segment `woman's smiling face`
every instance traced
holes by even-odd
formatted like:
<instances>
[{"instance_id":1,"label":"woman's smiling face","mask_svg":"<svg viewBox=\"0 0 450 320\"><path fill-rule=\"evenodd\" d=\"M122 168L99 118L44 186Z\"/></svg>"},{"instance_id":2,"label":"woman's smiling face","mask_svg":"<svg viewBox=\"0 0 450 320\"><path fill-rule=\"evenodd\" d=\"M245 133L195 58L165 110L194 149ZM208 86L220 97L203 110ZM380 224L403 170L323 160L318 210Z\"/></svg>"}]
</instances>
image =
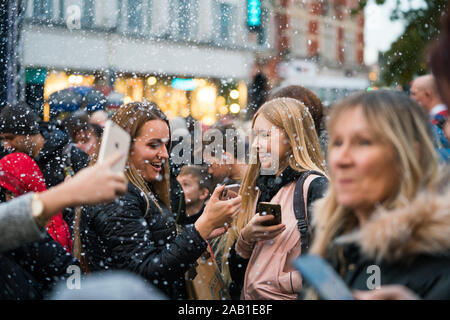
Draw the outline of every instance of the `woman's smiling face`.
<instances>
[{"instance_id":1,"label":"woman's smiling face","mask_svg":"<svg viewBox=\"0 0 450 320\"><path fill-rule=\"evenodd\" d=\"M131 151L130 162L134 166L145 181L149 182L162 179L164 164L168 159L169 157L168 146L170 139L170 134L168 125L162 120L149 120L140 129L138 135L134 140Z\"/></svg>"},{"instance_id":2,"label":"woman's smiling face","mask_svg":"<svg viewBox=\"0 0 450 320\"><path fill-rule=\"evenodd\" d=\"M279 167L279 164L284 162L287 157L291 152L292 149L289 140L284 131L273 124L261 114L255 119L254 128L256 136L252 146L258 154L262 169L263 168L269 168L276 163L276 167Z\"/></svg>"}]
</instances>

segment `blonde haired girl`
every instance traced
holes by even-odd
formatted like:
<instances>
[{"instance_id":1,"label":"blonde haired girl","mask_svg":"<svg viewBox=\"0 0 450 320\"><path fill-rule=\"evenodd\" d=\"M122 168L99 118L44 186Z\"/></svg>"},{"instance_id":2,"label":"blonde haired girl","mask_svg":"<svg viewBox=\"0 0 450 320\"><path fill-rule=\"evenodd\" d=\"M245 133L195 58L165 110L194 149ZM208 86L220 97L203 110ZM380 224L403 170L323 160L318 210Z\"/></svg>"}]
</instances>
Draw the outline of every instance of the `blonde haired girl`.
<instances>
[{"instance_id":1,"label":"blonde haired girl","mask_svg":"<svg viewBox=\"0 0 450 320\"><path fill-rule=\"evenodd\" d=\"M224 277L231 286L231 292L236 299L241 289L242 276L244 281L241 299L295 299L301 284L300 275L290 267L290 260L300 255L300 235L293 209L293 197L296 183L307 171L312 171L316 174L309 176L309 188L305 194L308 207L315 200L322 196L327 184L325 162L323 158L313 120L306 106L297 100L289 98L279 98L266 102L253 117L252 127L256 136L252 144L252 154L256 159L256 163L248 165L240 190L242 201L242 210L218 249L225 252L222 262ZM263 226L262 223L270 221L272 216L262 216L255 213L257 203L262 201L280 204L282 208L282 223L274 226ZM273 163L279 169L270 175L262 175L267 170L274 167Z\"/></svg>"}]
</instances>

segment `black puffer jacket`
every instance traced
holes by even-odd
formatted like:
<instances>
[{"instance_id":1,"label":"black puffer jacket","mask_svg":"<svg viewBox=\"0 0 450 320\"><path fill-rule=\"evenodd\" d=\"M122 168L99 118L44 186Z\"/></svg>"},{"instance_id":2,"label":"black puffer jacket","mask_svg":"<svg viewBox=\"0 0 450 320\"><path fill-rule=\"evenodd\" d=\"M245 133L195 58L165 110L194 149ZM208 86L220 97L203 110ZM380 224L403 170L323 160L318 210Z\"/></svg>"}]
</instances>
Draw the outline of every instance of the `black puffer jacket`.
<instances>
[{"instance_id":1,"label":"black puffer jacket","mask_svg":"<svg viewBox=\"0 0 450 320\"><path fill-rule=\"evenodd\" d=\"M134 272L146 279L152 284L158 287L172 299L186 299L184 274L196 261L206 249L207 245L193 225L186 225L178 236L174 217L162 203L158 201L164 212L162 213L151 200L148 212L145 196L140 190L130 183L126 194L115 201L110 203L87 208L82 216L80 228L82 245L91 271L122 269Z\"/></svg>"},{"instance_id":2,"label":"black puffer jacket","mask_svg":"<svg viewBox=\"0 0 450 320\"><path fill-rule=\"evenodd\" d=\"M67 253L61 245L53 240L50 235L46 234L44 239L23 246L0 254L0 299L26 300L33 299L41 299L45 298L46 294L50 293L60 281L65 280L73 274L67 272L70 265L79 266L78 261L73 257Z\"/></svg>"}]
</instances>

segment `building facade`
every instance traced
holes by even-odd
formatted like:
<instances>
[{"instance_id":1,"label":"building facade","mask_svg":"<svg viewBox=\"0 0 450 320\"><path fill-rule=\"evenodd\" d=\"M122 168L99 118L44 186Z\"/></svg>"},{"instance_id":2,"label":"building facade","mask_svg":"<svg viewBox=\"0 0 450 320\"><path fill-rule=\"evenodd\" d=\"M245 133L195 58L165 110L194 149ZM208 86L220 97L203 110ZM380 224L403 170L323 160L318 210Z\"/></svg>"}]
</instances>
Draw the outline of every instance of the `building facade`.
<instances>
[{"instance_id":1,"label":"building facade","mask_svg":"<svg viewBox=\"0 0 450 320\"><path fill-rule=\"evenodd\" d=\"M275 0L274 15L278 17L278 24L276 45L278 53L276 57L277 62L272 69L271 77L275 86L300 85L307 87L314 91L326 105L354 91L364 89L369 85L368 76L368 71L364 63L364 15L362 11L354 15L353 11L358 8L358 0Z\"/></svg>"},{"instance_id":2,"label":"building facade","mask_svg":"<svg viewBox=\"0 0 450 320\"><path fill-rule=\"evenodd\" d=\"M148 100L156 102L170 118L190 115L210 125L219 117L231 112L236 113L245 108L247 101L247 86L255 58L255 52L270 50L271 32L268 28L269 24L262 20L263 26L256 31L248 27L248 2L239 0L27 0L21 37L22 45L21 63L25 69L26 96L37 96L41 92L44 103L53 92L75 85L94 86L108 95L112 92L123 96L124 102ZM258 2L262 11L261 18L268 17L269 7L263 2Z\"/></svg>"}]
</instances>

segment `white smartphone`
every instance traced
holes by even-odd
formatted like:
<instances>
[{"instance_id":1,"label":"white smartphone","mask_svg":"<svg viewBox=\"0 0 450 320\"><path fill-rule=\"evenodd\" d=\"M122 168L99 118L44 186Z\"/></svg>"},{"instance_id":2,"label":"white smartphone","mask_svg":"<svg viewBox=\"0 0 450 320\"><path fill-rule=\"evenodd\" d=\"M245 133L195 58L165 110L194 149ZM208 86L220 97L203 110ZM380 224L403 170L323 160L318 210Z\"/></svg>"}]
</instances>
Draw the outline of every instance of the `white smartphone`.
<instances>
[{"instance_id":1,"label":"white smartphone","mask_svg":"<svg viewBox=\"0 0 450 320\"><path fill-rule=\"evenodd\" d=\"M125 155L112 167L112 171L119 173L124 171L129 151L131 140L130 135L118 125L111 120L107 120L105 126L104 131L102 137L102 141L99 153L98 161L101 162L108 157L116 153L116 152L120 152Z\"/></svg>"}]
</instances>

